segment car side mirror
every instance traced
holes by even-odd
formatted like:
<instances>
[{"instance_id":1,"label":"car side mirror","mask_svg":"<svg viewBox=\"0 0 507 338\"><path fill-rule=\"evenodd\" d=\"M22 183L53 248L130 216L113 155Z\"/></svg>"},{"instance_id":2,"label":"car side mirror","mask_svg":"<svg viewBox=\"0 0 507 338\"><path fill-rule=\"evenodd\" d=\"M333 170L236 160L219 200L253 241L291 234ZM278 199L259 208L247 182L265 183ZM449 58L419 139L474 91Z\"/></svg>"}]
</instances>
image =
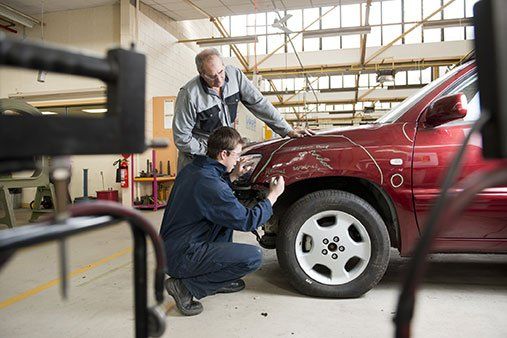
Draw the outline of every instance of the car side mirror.
<instances>
[{"instance_id":1,"label":"car side mirror","mask_svg":"<svg viewBox=\"0 0 507 338\"><path fill-rule=\"evenodd\" d=\"M430 127L435 127L451 121L452 121L466 117L468 102L466 96L460 93L451 95L440 98L432 103L427 110L425 117L424 124Z\"/></svg>"}]
</instances>

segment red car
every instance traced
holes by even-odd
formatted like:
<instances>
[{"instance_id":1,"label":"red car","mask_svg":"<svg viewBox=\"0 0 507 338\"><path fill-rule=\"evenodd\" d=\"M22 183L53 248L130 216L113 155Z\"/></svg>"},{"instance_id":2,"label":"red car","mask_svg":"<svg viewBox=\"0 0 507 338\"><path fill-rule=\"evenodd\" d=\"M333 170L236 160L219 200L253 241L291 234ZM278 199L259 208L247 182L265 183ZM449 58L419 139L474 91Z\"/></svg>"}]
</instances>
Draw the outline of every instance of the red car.
<instances>
[{"instance_id":1,"label":"red car","mask_svg":"<svg viewBox=\"0 0 507 338\"><path fill-rule=\"evenodd\" d=\"M262 197L266 190L268 180L275 175L284 175L287 189L275 205L273 218L264 226L263 246L276 247L278 259L294 287L304 294L326 297L358 297L374 287L383 276L389 262L390 247L397 248L403 256L409 255L415 246L430 210L440 191L440 186L448 166L474 121L478 119L480 112L476 65L473 61L453 70L410 97L373 124L338 129L299 139L284 139L262 143L246 148L244 154L254 162L254 170L238 182L237 195L247 203ZM433 248L433 252L507 253L507 186L483 191L461 217L441 231ZM507 162L486 160L482 156L481 135L473 135L467 148L461 167L460 179L484 169L507 164Z\"/></svg>"}]
</instances>

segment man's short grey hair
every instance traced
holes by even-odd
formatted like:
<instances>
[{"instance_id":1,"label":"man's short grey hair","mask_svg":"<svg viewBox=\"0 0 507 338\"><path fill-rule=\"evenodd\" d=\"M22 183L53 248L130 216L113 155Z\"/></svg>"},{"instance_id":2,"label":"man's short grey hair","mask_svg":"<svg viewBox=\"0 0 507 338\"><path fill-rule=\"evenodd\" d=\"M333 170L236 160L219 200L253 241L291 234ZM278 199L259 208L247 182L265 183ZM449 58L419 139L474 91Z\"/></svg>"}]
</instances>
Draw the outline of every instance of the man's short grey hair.
<instances>
[{"instance_id":1,"label":"man's short grey hair","mask_svg":"<svg viewBox=\"0 0 507 338\"><path fill-rule=\"evenodd\" d=\"M203 67L206 62L209 58L213 56L218 56L221 60L221 56L218 50L214 48L207 48L196 55L195 60L196 66L199 73L202 74L203 72Z\"/></svg>"}]
</instances>

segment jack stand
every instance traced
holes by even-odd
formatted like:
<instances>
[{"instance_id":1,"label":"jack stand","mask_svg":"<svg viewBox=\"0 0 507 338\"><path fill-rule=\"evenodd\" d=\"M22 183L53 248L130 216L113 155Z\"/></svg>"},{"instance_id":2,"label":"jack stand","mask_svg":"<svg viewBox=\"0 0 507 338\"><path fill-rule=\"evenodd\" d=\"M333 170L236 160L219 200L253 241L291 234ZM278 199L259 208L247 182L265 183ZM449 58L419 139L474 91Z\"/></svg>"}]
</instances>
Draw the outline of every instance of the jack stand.
<instances>
[{"instance_id":1,"label":"jack stand","mask_svg":"<svg viewBox=\"0 0 507 338\"><path fill-rule=\"evenodd\" d=\"M39 217L45 214L49 214L54 212L55 190L53 184L50 183L49 185L37 187L36 196L35 194L34 204L30 220L28 221L31 223L37 221ZM53 208L49 209L44 209L42 206L42 202L45 197L50 197L53 204Z\"/></svg>"}]
</instances>

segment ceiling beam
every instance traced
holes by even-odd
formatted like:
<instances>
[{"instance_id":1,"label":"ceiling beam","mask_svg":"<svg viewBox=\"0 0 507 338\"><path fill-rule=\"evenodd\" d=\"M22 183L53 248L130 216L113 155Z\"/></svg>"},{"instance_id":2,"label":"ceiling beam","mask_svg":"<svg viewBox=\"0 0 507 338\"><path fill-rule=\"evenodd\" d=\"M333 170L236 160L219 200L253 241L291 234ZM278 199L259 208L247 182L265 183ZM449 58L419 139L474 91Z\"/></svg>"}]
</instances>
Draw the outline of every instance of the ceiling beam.
<instances>
[{"instance_id":1,"label":"ceiling beam","mask_svg":"<svg viewBox=\"0 0 507 338\"><path fill-rule=\"evenodd\" d=\"M316 101L300 101L282 102L284 103L276 102L271 103L276 107L292 107L309 105L318 104L326 104L330 105L339 104L354 104L356 100L352 99L327 100L318 102ZM407 98L405 97L390 97L386 98L386 97L381 98L369 97L367 98L358 98L358 102L374 102L378 101L383 102L400 102Z\"/></svg>"},{"instance_id":2,"label":"ceiling beam","mask_svg":"<svg viewBox=\"0 0 507 338\"><path fill-rule=\"evenodd\" d=\"M219 19L212 16L201 8L189 0L183 0L186 2L199 12L208 17L222 35L223 37L227 38L231 37ZM246 71L249 69L249 65L248 61L242 54L239 50L236 45L232 44L230 46L234 53Z\"/></svg>"},{"instance_id":3,"label":"ceiling beam","mask_svg":"<svg viewBox=\"0 0 507 338\"><path fill-rule=\"evenodd\" d=\"M265 78L284 78L288 76L301 76L305 73L315 76L340 75L353 75L359 72L364 73L375 73L380 70L408 70L419 69L438 66L451 66L459 62L462 56L456 56L455 57L428 59L418 59L399 61L394 61L387 63L380 62L366 64L362 66L355 64L350 64L332 65L334 64L305 66L304 70L299 67L269 68L258 68L257 73ZM245 74L250 77L253 75L253 71L246 71Z\"/></svg>"}]
</instances>

